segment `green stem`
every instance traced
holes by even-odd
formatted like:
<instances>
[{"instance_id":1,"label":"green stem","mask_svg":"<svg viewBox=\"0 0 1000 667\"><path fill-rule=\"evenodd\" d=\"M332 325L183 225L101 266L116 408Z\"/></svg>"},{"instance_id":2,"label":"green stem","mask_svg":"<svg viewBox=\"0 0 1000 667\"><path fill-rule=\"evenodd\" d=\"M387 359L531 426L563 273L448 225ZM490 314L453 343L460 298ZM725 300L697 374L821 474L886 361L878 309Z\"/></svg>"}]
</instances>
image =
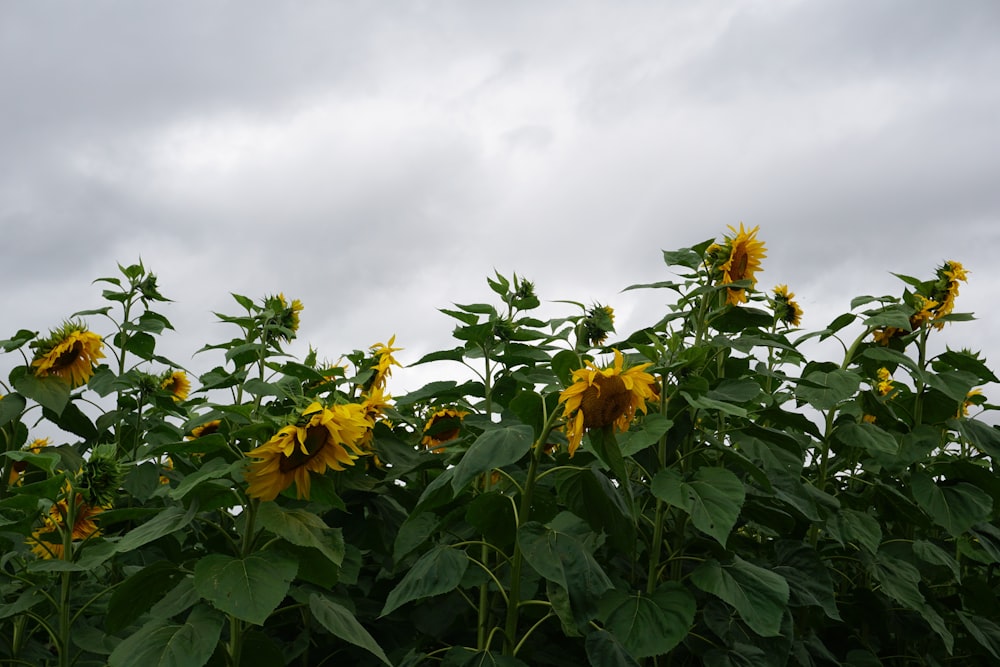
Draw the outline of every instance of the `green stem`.
<instances>
[{"instance_id":1,"label":"green stem","mask_svg":"<svg viewBox=\"0 0 1000 667\"><path fill-rule=\"evenodd\" d=\"M521 572L523 565L523 554L520 543L519 530L530 518L533 491L537 478L541 455L548 437L555 425L560 410L556 409L549 415L539 437L532 447L531 459L517 516L517 529L511 566L511 580L504 631L505 635L504 655L514 655L517 644L517 628L520 597Z\"/></svg>"}]
</instances>

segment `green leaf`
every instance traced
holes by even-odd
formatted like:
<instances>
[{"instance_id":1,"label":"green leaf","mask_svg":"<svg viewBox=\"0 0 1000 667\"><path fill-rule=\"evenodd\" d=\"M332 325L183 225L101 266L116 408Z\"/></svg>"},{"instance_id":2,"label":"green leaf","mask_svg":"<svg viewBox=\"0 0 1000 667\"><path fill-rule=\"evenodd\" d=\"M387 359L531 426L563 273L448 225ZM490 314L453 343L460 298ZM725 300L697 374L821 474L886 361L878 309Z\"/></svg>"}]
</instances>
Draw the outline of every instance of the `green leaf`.
<instances>
[{"instance_id":1,"label":"green leaf","mask_svg":"<svg viewBox=\"0 0 1000 667\"><path fill-rule=\"evenodd\" d=\"M488 650L476 651L459 646L449 649L441 663L441 667L529 667L525 663L515 657L498 654Z\"/></svg>"},{"instance_id":2,"label":"green leaf","mask_svg":"<svg viewBox=\"0 0 1000 667\"><path fill-rule=\"evenodd\" d=\"M478 494L467 507L465 515L466 521L485 537L490 544L502 548L513 543L516 532L516 513L510 496L496 491Z\"/></svg>"},{"instance_id":3,"label":"green leaf","mask_svg":"<svg viewBox=\"0 0 1000 667\"><path fill-rule=\"evenodd\" d=\"M243 460L229 462L221 458L212 458L194 472L186 476L178 485L169 492L170 497L176 500L180 500L197 487L203 481L225 477L242 469L247 463Z\"/></svg>"},{"instance_id":4,"label":"green leaf","mask_svg":"<svg viewBox=\"0 0 1000 667\"><path fill-rule=\"evenodd\" d=\"M194 585L199 594L220 610L251 623L262 625L286 595L291 581L297 572L297 562L275 551L264 551L251 554L245 558L237 558L220 554L208 555L197 562L194 569Z\"/></svg>"},{"instance_id":5,"label":"green leaf","mask_svg":"<svg viewBox=\"0 0 1000 667\"><path fill-rule=\"evenodd\" d=\"M1000 625L988 618L967 613L961 610L956 610L959 619L970 635L996 659L1000 661Z\"/></svg>"},{"instance_id":6,"label":"green leaf","mask_svg":"<svg viewBox=\"0 0 1000 667\"><path fill-rule=\"evenodd\" d=\"M421 512L410 515L397 531L393 546L393 560L398 562L425 542L433 533L441 522L438 516L430 512Z\"/></svg>"},{"instance_id":7,"label":"green leaf","mask_svg":"<svg viewBox=\"0 0 1000 667\"><path fill-rule=\"evenodd\" d=\"M169 623L162 619L153 619L136 632L122 641L111 654L108 661L109 667L199 667L207 663L215 650L225 620L223 616L205 605L198 605L191 612L183 624Z\"/></svg>"},{"instance_id":8,"label":"green leaf","mask_svg":"<svg viewBox=\"0 0 1000 667\"><path fill-rule=\"evenodd\" d=\"M882 538L882 531L879 522L869 514L851 509L842 509L837 516L836 520L831 522L827 527L838 541L858 544L864 547L873 554L878 551Z\"/></svg>"},{"instance_id":9,"label":"green leaf","mask_svg":"<svg viewBox=\"0 0 1000 667\"><path fill-rule=\"evenodd\" d=\"M518 529L518 538L525 560L543 577L565 588L569 593L574 612L578 620L588 620L596 614L597 600L614 585L583 542L565 528L555 528L552 524L546 526L538 522L527 522ZM590 532L589 527L578 519L581 529Z\"/></svg>"},{"instance_id":10,"label":"green leaf","mask_svg":"<svg viewBox=\"0 0 1000 667\"><path fill-rule=\"evenodd\" d=\"M379 617L386 615L408 602L452 591L460 584L470 561L463 551L447 546L438 546L425 554L409 569L404 577L388 595Z\"/></svg>"},{"instance_id":11,"label":"green leaf","mask_svg":"<svg viewBox=\"0 0 1000 667\"><path fill-rule=\"evenodd\" d=\"M680 584L670 583L649 596L640 593L626 596L611 612L607 618L605 626L636 659L665 654L679 644L688 633L694 622L696 603L690 592Z\"/></svg>"},{"instance_id":12,"label":"green leaf","mask_svg":"<svg viewBox=\"0 0 1000 667\"><path fill-rule=\"evenodd\" d=\"M390 662L382 649L348 609L326 597L314 593L309 596L309 608L313 615L322 626L332 634L356 646L363 648L371 653L384 663L391 666Z\"/></svg>"},{"instance_id":13,"label":"green leaf","mask_svg":"<svg viewBox=\"0 0 1000 667\"><path fill-rule=\"evenodd\" d=\"M39 378L27 372L17 374L11 373L14 388L22 395L33 400L58 415L62 413L70 398L70 385L59 377L51 376Z\"/></svg>"},{"instance_id":14,"label":"green leaf","mask_svg":"<svg viewBox=\"0 0 1000 667\"><path fill-rule=\"evenodd\" d=\"M162 599L167 592L173 589L184 575L173 563L165 560L157 561L137 572L116 587L109 598L108 607L105 617L105 626L108 632L114 634L130 625L157 602Z\"/></svg>"},{"instance_id":15,"label":"green leaf","mask_svg":"<svg viewBox=\"0 0 1000 667\"><path fill-rule=\"evenodd\" d=\"M989 517L993 504L991 496L981 489L967 482L959 482L955 484L937 484L931 476L921 471L914 471L911 475L911 487L914 500L937 524L943 527L953 536L959 536L975 524L985 520Z\"/></svg>"},{"instance_id":16,"label":"green leaf","mask_svg":"<svg viewBox=\"0 0 1000 667\"><path fill-rule=\"evenodd\" d=\"M890 466L899 457L899 444L893 436L875 424L861 423L850 421L844 421L837 427L834 436L838 441L849 447L859 447L863 449L874 459L880 463Z\"/></svg>"},{"instance_id":17,"label":"green leaf","mask_svg":"<svg viewBox=\"0 0 1000 667\"><path fill-rule=\"evenodd\" d=\"M779 565L772 570L786 579L789 585L790 595L790 606L819 606L830 619L841 620L835 599L834 586L827 567L814 549L802 543L790 541L777 542Z\"/></svg>"},{"instance_id":18,"label":"green leaf","mask_svg":"<svg viewBox=\"0 0 1000 667\"><path fill-rule=\"evenodd\" d=\"M341 529L330 528L318 515L303 509L286 509L273 502L266 502L259 505L257 519L259 526L269 531L295 545L316 548L331 562L339 567L343 562L345 547Z\"/></svg>"},{"instance_id":19,"label":"green leaf","mask_svg":"<svg viewBox=\"0 0 1000 667\"><path fill-rule=\"evenodd\" d=\"M19 418L26 408L26 401L24 397L17 393L13 394L8 394L0 398L0 426L3 426L12 421Z\"/></svg>"},{"instance_id":20,"label":"green leaf","mask_svg":"<svg viewBox=\"0 0 1000 667\"><path fill-rule=\"evenodd\" d=\"M690 482L685 482L674 469L661 470L653 479L651 490L654 496L687 512L696 528L714 538L724 547L736 522L745 499L744 486L737 476L725 468L703 467L697 470Z\"/></svg>"},{"instance_id":21,"label":"green leaf","mask_svg":"<svg viewBox=\"0 0 1000 667\"><path fill-rule=\"evenodd\" d=\"M852 372L837 369L829 372L817 371L810 373L797 384L795 391L796 396L818 410L828 410L833 408L841 402L852 397L860 386L861 380L860 376Z\"/></svg>"},{"instance_id":22,"label":"green leaf","mask_svg":"<svg viewBox=\"0 0 1000 667\"><path fill-rule=\"evenodd\" d=\"M530 426L519 424L512 426L500 426L486 431L476 439L455 467L451 484L454 493L458 493L474 478L481 473L516 462L530 450L533 440L533 432Z\"/></svg>"},{"instance_id":23,"label":"green leaf","mask_svg":"<svg viewBox=\"0 0 1000 667\"><path fill-rule=\"evenodd\" d=\"M623 456L631 456L659 441L662 436L673 426L673 421L662 414L654 413L643 418L637 427L619 436L619 446Z\"/></svg>"},{"instance_id":24,"label":"green leaf","mask_svg":"<svg viewBox=\"0 0 1000 667\"><path fill-rule=\"evenodd\" d=\"M588 634L585 641L585 648L588 659L592 667L640 667L640 665L624 646L612 634L605 630L596 630Z\"/></svg>"},{"instance_id":25,"label":"green leaf","mask_svg":"<svg viewBox=\"0 0 1000 667\"><path fill-rule=\"evenodd\" d=\"M780 634L781 623L789 598L789 585L783 577L771 571L752 564L734 554L732 561L723 565L715 559L710 559L695 569L691 576L692 582L700 589L718 597L734 608L746 624L755 632L763 637L772 637Z\"/></svg>"},{"instance_id":26,"label":"green leaf","mask_svg":"<svg viewBox=\"0 0 1000 667\"><path fill-rule=\"evenodd\" d=\"M120 553L128 552L155 540L179 530L189 524L194 516L196 508L192 506L186 513L182 507L172 506L165 509L154 518L130 531L119 540L116 546L116 551Z\"/></svg>"},{"instance_id":27,"label":"green leaf","mask_svg":"<svg viewBox=\"0 0 1000 667\"><path fill-rule=\"evenodd\" d=\"M941 637L949 653L952 651L953 637L940 616L926 601L919 588L921 577L919 570L909 562L889 556L883 552L879 552L871 568L871 574L881 585L881 590L891 598L905 607L919 613L933 630Z\"/></svg>"},{"instance_id":28,"label":"green leaf","mask_svg":"<svg viewBox=\"0 0 1000 667\"><path fill-rule=\"evenodd\" d=\"M931 542L924 540L916 540L913 544L913 554L929 565L937 565L946 567L952 574L957 582L961 583L961 571L958 563L954 557L942 548Z\"/></svg>"},{"instance_id":29,"label":"green leaf","mask_svg":"<svg viewBox=\"0 0 1000 667\"><path fill-rule=\"evenodd\" d=\"M746 417L747 413L746 409L728 402L710 398L706 395L694 396L685 391L679 392L692 407L708 410L717 410L722 413L742 417Z\"/></svg>"}]
</instances>

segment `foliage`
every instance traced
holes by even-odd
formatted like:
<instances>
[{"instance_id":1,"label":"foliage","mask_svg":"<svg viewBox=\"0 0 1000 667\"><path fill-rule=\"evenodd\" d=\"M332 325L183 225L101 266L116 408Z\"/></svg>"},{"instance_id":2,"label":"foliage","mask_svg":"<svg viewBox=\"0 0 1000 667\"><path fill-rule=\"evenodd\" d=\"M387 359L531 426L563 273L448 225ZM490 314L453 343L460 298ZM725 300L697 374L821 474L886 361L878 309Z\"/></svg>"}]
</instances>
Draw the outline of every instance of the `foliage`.
<instances>
[{"instance_id":1,"label":"foliage","mask_svg":"<svg viewBox=\"0 0 1000 667\"><path fill-rule=\"evenodd\" d=\"M675 299L650 325L614 340L613 309L563 300L570 313L543 320L534 285L518 276L487 278L497 303L456 304L441 311L455 321L455 348L430 353L415 363L461 362L472 380L443 379L390 399L395 339L347 354L343 366L290 357L283 348L297 333L302 305L279 294L256 300L233 294L241 313L217 316L238 333L198 351L221 360L192 383L180 365L156 353L158 336L173 326L157 309L167 301L143 264L119 267L121 276L101 278L108 307L76 313L46 338L22 329L0 344L15 363L0 399L0 543L0 663L39 665L483 665L987 665L1000 661L998 429L977 417L993 409L979 389L998 380L978 354L937 344L944 324L972 319L952 309L966 270L948 261L927 281L905 276L902 296L860 296L823 331L799 331L801 310L784 284L769 294L755 290L765 245L742 226L730 236L663 254L673 279L626 288L663 290ZM819 341L842 341L843 357L835 361L816 359ZM110 323L100 347L86 317Z\"/></svg>"}]
</instances>

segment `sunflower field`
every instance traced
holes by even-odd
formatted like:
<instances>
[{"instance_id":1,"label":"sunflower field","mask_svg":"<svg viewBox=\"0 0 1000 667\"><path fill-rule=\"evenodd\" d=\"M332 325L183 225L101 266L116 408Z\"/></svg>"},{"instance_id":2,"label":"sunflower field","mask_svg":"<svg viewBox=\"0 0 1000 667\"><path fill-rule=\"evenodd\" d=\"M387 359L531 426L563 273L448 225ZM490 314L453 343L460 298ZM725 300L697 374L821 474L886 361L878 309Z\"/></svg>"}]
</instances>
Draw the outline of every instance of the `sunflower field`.
<instances>
[{"instance_id":1,"label":"sunflower field","mask_svg":"<svg viewBox=\"0 0 1000 667\"><path fill-rule=\"evenodd\" d=\"M636 332L616 333L610 305L548 300L563 315L543 320L535 285L515 275L487 277L483 301L440 309L453 325L454 345L412 363L467 368L469 380L441 379L399 396L391 392L400 349L394 337L326 363L315 350L298 360L285 351L299 330L303 304L280 293L256 299L234 294L233 314L216 314L230 337L196 351L219 364L197 377L156 351L159 336L172 328L155 275L140 263L98 280L106 306L74 313L45 335L22 329L0 343L9 375L0 385L0 665L235 667L298 665L580 666L1000 665L1000 435L982 387L999 381L978 353L947 344L972 317L954 309L967 272L956 260L902 280L899 295L858 296L824 330L803 331L800 308L788 286L758 289L767 249L742 223L716 239L663 254L665 280L624 288L659 291L667 305ZM816 359L823 340L840 358Z\"/></svg>"}]
</instances>

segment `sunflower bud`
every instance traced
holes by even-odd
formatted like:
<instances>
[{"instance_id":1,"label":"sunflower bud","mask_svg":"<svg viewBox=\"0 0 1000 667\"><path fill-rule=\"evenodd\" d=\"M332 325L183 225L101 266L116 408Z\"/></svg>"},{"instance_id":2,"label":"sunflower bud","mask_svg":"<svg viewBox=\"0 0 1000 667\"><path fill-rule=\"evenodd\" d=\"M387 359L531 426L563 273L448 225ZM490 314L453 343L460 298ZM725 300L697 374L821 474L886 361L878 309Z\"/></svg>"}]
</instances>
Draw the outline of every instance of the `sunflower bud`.
<instances>
[{"instance_id":1,"label":"sunflower bud","mask_svg":"<svg viewBox=\"0 0 1000 667\"><path fill-rule=\"evenodd\" d=\"M109 445L99 445L91 454L90 458L85 462L80 476L78 489L83 495L87 503L96 507L105 507L113 504L124 477L124 469L114 456L114 447Z\"/></svg>"}]
</instances>

